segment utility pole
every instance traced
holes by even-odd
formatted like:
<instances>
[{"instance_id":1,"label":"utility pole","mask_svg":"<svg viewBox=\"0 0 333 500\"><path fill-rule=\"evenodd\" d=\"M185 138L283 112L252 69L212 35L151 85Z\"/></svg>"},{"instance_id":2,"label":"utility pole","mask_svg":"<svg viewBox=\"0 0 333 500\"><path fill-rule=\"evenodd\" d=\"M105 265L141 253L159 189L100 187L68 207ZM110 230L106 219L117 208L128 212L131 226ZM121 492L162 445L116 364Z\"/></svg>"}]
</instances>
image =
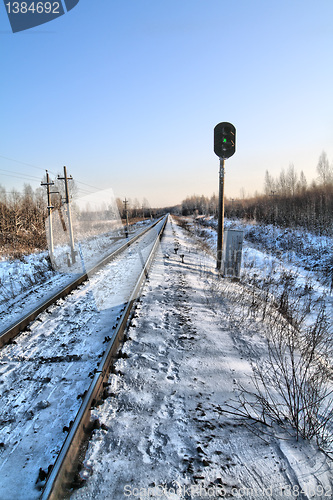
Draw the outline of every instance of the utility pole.
<instances>
[{"instance_id":1,"label":"utility pole","mask_svg":"<svg viewBox=\"0 0 333 500\"><path fill-rule=\"evenodd\" d=\"M127 201L125 197L125 200L123 201L124 205L126 220L125 233L125 237L128 238L129 229L128 214L128 199Z\"/></svg>"},{"instance_id":2,"label":"utility pole","mask_svg":"<svg viewBox=\"0 0 333 500\"><path fill-rule=\"evenodd\" d=\"M65 184L65 200L67 212L69 229L69 234L71 251L72 263L75 263L75 245L73 232L71 214L70 205L70 201L68 185L68 180L73 180L72 176L68 177L67 174L67 170L65 165L64 168L64 177L60 177L58 174L58 180L64 180Z\"/></svg>"},{"instance_id":3,"label":"utility pole","mask_svg":"<svg viewBox=\"0 0 333 500\"><path fill-rule=\"evenodd\" d=\"M51 262L53 262L54 254L53 232L52 223L52 209L54 208L51 204L51 197L50 186L55 184L52 180L50 183L50 180L48 170L46 170L46 183L41 182L41 186L46 186L47 190L47 201L48 205L47 207L48 211L49 231L49 254Z\"/></svg>"}]
</instances>

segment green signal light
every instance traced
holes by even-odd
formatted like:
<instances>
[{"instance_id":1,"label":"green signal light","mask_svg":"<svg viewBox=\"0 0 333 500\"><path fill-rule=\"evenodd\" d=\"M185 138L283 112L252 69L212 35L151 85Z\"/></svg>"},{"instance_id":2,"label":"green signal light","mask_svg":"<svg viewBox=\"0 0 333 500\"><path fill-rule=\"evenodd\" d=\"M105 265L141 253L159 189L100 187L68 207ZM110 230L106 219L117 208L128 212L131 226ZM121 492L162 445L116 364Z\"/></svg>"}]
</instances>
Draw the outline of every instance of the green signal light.
<instances>
[{"instance_id":1,"label":"green signal light","mask_svg":"<svg viewBox=\"0 0 333 500\"><path fill-rule=\"evenodd\" d=\"M227 139L225 137L223 140L223 143L226 143L227 141Z\"/></svg>"}]
</instances>

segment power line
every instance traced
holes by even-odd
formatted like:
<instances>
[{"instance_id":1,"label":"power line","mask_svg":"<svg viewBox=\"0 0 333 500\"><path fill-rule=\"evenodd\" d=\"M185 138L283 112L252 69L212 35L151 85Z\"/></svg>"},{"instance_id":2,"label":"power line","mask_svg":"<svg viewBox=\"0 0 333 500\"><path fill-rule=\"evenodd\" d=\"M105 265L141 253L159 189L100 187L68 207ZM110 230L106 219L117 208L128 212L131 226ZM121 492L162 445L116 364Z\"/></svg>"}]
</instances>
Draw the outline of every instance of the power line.
<instances>
[{"instance_id":1,"label":"power line","mask_svg":"<svg viewBox=\"0 0 333 500\"><path fill-rule=\"evenodd\" d=\"M45 168L39 167L36 166L28 163L24 162L11 158L1 155L0 154L0 158L4 158L4 159L18 163L29 166L36 169L45 171ZM50 171L53 175L57 175L54 172Z\"/></svg>"},{"instance_id":2,"label":"power line","mask_svg":"<svg viewBox=\"0 0 333 500\"><path fill-rule=\"evenodd\" d=\"M77 190L80 194L82 196L94 196L96 193L96 195L100 192L98 191L90 191L83 189L82 190L79 186L79 188L77 188Z\"/></svg>"},{"instance_id":3,"label":"power line","mask_svg":"<svg viewBox=\"0 0 333 500\"><path fill-rule=\"evenodd\" d=\"M101 191L105 189L98 188L95 186L90 185L85 183L81 181L74 181L80 184L82 184L86 186L90 187L98 191Z\"/></svg>"},{"instance_id":4,"label":"power line","mask_svg":"<svg viewBox=\"0 0 333 500\"><path fill-rule=\"evenodd\" d=\"M4 156L5 155L0 155L0 159L1 158L11 161L21 164L26 165L39 170L45 171L45 168L39 167L35 165L25 162ZM81 181L74 181L76 182L84 185L91 188L99 191L104 190L100 188L83 182ZM56 176L57 174L49 169L47 170L52 174Z\"/></svg>"},{"instance_id":5,"label":"power line","mask_svg":"<svg viewBox=\"0 0 333 500\"><path fill-rule=\"evenodd\" d=\"M3 169L0 168L0 172L13 172L11 173L3 173L0 175L16 178L32 181L38 181L38 183L41 179L37 177L28 175L27 174L23 175L22 173L14 171ZM103 189L95 187L77 180L73 179L77 184L82 184L86 186L90 187L94 190L87 190L79 187L78 189L82 192L86 193L87 194L92 194L99 191L102 191Z\"/></svg>"},{"instance_id":6,"label":"power line","mask_svg":"<svg viewBox=\"0 0 333 500\"><path fill-rule=\"evenodd\" d=\"M0 155L0 159L1 158L11 161L21 164L26 165L39 170L45 171L45 167L41 167L25 162L8 157L4 156L5 155ZM87 184L81 181L75 181L97 190L102 190L101 188ZM54 175L59 175L52 171L48 168L48 171Z\"/></svg>"},{"instance_id":7,"label":"power line","mask_svg":"<svg viewBox=\"0 0 333 500\"><path fill-rule=\"evenodd\" d=\"M30 177L30 178L26 176L22 176L10 174L6 174L2 173L1 175L15 178L23 180L34 181L34 182L39 181L41 180L39 179L38 179Z\"/></svg>"},{"instance_id":8,"label":"power line","mask_svg":"<svg viewBox=\"0 0 333 500\"><path fill-rule=\"evenodd\" d=\"M79 187L78 186L78 191L84 193L89 194L93 194L97 192L98 191L89 191L85 189L83 189ZM74 180L75 182L75 179Z\"/></svg>"},{"instance_id":9,"label":"power line","mask_svg":"<svg viewBox=\"0 0 333 500\"><path fill-rule=\"evenodd\" d=\"M13 172L14 173L7 174L3 173L2 175L10 177L22 179L32 181L40 181L40 179L34 176L26 175L28 174L23 175L19 172ZM104 189L88 184L78 180L74 179L75 183L83 185L93 189L95 191L90 191L79 188L80 191L87 194L92 194L98 191L103 191ZM0 159L1 158L34 168L38 170L45 171L45 168L39 167L35 165L25 162L4 156L5 155L0 155ZM0 172L12 172L8 170L0 168ZM57 174L52 171L48 169L48 170L52 175L57 176ZM16 173L18 175L12 175Z\"/></svg>"},{"instance_id":10,"label":"power line","mask_svg":"<svg viewBox=\"0 0 333 500\"><path fill-rule=\"evenodd\" d=\"M17 190L16 188L12 188L11 190L5 189L0 183L0 194L3 193L11 194L13 190L17 193L24 194L24 192L22 191ZM77 190L81 193L89 195L93 195L94 193L99 194L96 192L92 192L84 190L83 190L80 188ZM92 200L88 200L91 202L92 202ZM40 182L40 179L39 180Z\"/></svg>"},{"instance_id":11,"label":"power line","mask_svg":"<svg viewBox=\"0 0 333 500\"><path fill-rule=\"evenodd\" d=\"M3 172L8 172L11 174L0 174L2 175L13 176L13 174L17 174L18 175L22 178L24 179L28 179L36 180L40 181L40 177L32 176L28 174L22 174L24 173L9 170L3 169L0 168L0 171Z\"/></svg>"}]
</instances>

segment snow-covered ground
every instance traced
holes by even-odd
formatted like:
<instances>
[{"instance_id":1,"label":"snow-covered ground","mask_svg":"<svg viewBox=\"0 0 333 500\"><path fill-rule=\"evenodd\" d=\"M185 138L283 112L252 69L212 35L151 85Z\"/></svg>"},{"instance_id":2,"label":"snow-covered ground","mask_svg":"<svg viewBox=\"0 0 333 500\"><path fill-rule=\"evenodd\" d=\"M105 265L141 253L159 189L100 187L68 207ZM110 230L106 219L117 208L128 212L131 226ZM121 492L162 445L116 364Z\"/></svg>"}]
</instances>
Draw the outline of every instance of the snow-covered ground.
<instances>
[{"instance_id":1,"label":"snow-covered ground","mask_svg":"<svg viewBox=\"0 0 333 500\"><path fill-rule=\"evenodd\" d=\"M277 297L282 293L284 288L290 284L289 289L290 297L295 303L299 309L310 307L312 314L307 315L306 321L313 321L320 305L324 302L326 306L326 311L333 324L333 306L332 285L328 275L323 276L323 259L327 265L332 257L333 239L328 237L321 237L291 229L282 229L271 226L261 226L257 224L245 224L240 221L225 220L225 229L238 229L244 232L241 273L241 282L245 285L249 285L259 290L266 291ZM216 255L217 237L217 221L212 217L202 217L198 219L186 218L185 222L193 233L199 238L213 255ZM333 260L329 271L333 280Z\"/></svg>"},{"instance_id":2,"label":"snow-covered ground","mask_svg":"<svg viewBox=\"0 0 333 500\"><path fill-rule=\"evenodd\" d=\"M303 270L303 274L310 272L312 278L325 286L325 290L329 291L333 283L333 237L321 236L291 228L281 228L271 225L263 225L255 223L246 223L239 220L232 220L226 219L224 225L226 229L237 229L244 232L243 271L253 266L258 272L258 266L264 257L264 264L261 269L271 270L267 265L268 260L275 265L279 263ZM216 238L217 220L213 217L202 217L195 220L190 219L193 231L201 235L208 243L215 253L216 251ZM262 258L257 259L261 254Z\"/></svg>"},{"instance_id":3,"label":"snow-covered ground","mask_svg":"<svg viewBox=\"0 0 333 500\"><path fill-rule=\"evenodd\" d=\"M128 354L118 361L116 367L119 372L110 376L110 397L94 411L94 417L100 421L101 428L95 431L87 452L81 476L86 479L85 486L73 493L70 500L119 500L124 498L181 499L210 498L283 499L287 498L314 499L333 498L333 463L311 443L294 438L281 429L269 430L259 425L246 425L245 421L221 411L240 383L251 390L251 363L264 359L267 354L266 336L270 325L248 314L240 314L240 304L244 299L242 284L226 281L222 284L216 273L214 258L186 232L171 222L167 226L161 245L161 249L155 261L129 333L129 338L121 352ZM177 254L173 250L179 246Z\"/></svg>"},{"instance_id":4,"label":"snow-covered ground","mask_svg":"<svg viewBox=\"0 0 333 500\"><path fill-rule=\"evenodd\" d=\"M98 237L94 237L81 241L81 251L83 260L78 256L76 266L68 266L67 259L69 248L61 246L55 248L56 262L56 268L52 267L47 252L32 254L13 261L9 260L0 260L0 331L3 331L24 316L37 307L39 303L43 302L59 291L75 277L83 272L83 267L87 270L103 258L122 245L125 241L124 230L108 233L104 233ZM136 224L131 227L130 238L152 222L147 220Z\"/></svg>"},{"instance_id":5,"label":"snow-covered ground","mask_svg":"<svg viewBox=\"0 0 333 500\"><path fill-rule=\"evenodd\" d=\"M0 350L0 500L33 500L39 498L42 483L39 470L47 471L49 465L53 464L68 431L68 427L79 409L83 394L89 387L93 370L97 367L108 337L127 301L156 236L154 228L92 277L86 283L43 313L9 345Z\"/></svg>"}]
</instances>

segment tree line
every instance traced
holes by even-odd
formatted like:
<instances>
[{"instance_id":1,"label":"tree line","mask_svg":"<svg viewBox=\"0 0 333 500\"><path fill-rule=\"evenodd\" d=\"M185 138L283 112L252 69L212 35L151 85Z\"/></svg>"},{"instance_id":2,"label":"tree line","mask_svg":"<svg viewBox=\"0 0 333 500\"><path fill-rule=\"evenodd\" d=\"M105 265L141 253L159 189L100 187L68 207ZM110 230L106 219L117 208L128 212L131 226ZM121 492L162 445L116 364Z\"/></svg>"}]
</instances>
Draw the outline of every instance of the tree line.
<instances>
[{"instance_id":1,"label":"tree line","mask_svg":"<svg viewBox=\"0 0 333 500\"><path fill-rule=\"evenodd\" d=\"M33 190L31 186L26 184L23 189L22 193L14 189L9 193L0 185L0 247L1 251L0 255L9 255L18 257L23 253L28 253L35 248L42 249L46 248L45 221L47 214L47 204L44 190L40 188Z\"/></svg>"},{"instance_id":2,"label":"tree line","mask_svg":"<svg viewBox=\"0 0 333 500\"><path fill-rule=\"evenodd\" d=\"M42 186L34 189L29 184L25 184L21 193L13 188L9 193L0 184L0 257L20 258L22 254L28 254L36 250L47 250L47 242L45 224L48 214L46 189ZM126 212L124 203L120 198L116 198L115 205L109 206L102 203L98 211L95 206L91 208L88 202L86 207L79 209L75 202L78 196L78 189L73 180L69 187L75 215L79 218L86 221L98 217L102 220L109 218L113 219L119 216L126 221ZM139 219L143 217L149 218L158 214L157 210L151 208L145 198L141 204L136 198L127 202L127 214L130 221ZM64 183L55 178L52 188L51 202L54 212L60 212L65 198ZM116 206L116 214L113 207Z\"/></svg>"},{"instance_id":3,"label":"tree line","mask_svg":"<svg viewBox=\"0 0 333 500\"><path fill-rule=\"evenodd\" d=\"M309 184L303 171L297 172L293 164L289 165L287 170L282 170L276 179L266 170L264 182L264 193L245 199L225 199L225 217L252 220L260 223L277 225L283 227L297 227L305 229L319 235L333 235L333 165L329 163L326 152L322 152L319 158L317 166L317 178ZM203 215L216 215L218 208L218 199L215 195L211 197L199 196L194 195L185 199L182 203L180 208L183 215L187 215L195 213Z\"/></svg>"},{"instance_id":4,"label":"tree line","mask_svg":"<svg viewBox=\"0 0 333 500\"><path fill-rule=\"evenodd\" d=\"M284 227L300 227L320 235L333 235L333 167L330 163L325 152L320 155L317 167L317 178L309 184L303 172L298 173L292 164L275 178L266 170L263 192L247 199L225 199L225 217L252 220L265 224L272 224ZM42 186L34 190L27 183L21 193L14 189L8 193L0 184L0 255L18 256L33 251L46 249L45 221L48 215L46 192ZM180 212L184 215L200 214L216 216L218 212L218 197L214 194L210 197L199 195L188 196L178 207L169 207L168 211ZM142 204L137 200L129 201L127 206L129 218L148 217L157 215L157 211L150 208L148 202L144 199ZM55 210L61 209L63 194L63 183L55 181L54 190L59 193L52 196L52 204ZM121 199L117 198L116 203L121 218L126 219L125 205ZM76 191L75 183L71 182L71 193L75 199Z\"/></svg>"}]
</instances>

